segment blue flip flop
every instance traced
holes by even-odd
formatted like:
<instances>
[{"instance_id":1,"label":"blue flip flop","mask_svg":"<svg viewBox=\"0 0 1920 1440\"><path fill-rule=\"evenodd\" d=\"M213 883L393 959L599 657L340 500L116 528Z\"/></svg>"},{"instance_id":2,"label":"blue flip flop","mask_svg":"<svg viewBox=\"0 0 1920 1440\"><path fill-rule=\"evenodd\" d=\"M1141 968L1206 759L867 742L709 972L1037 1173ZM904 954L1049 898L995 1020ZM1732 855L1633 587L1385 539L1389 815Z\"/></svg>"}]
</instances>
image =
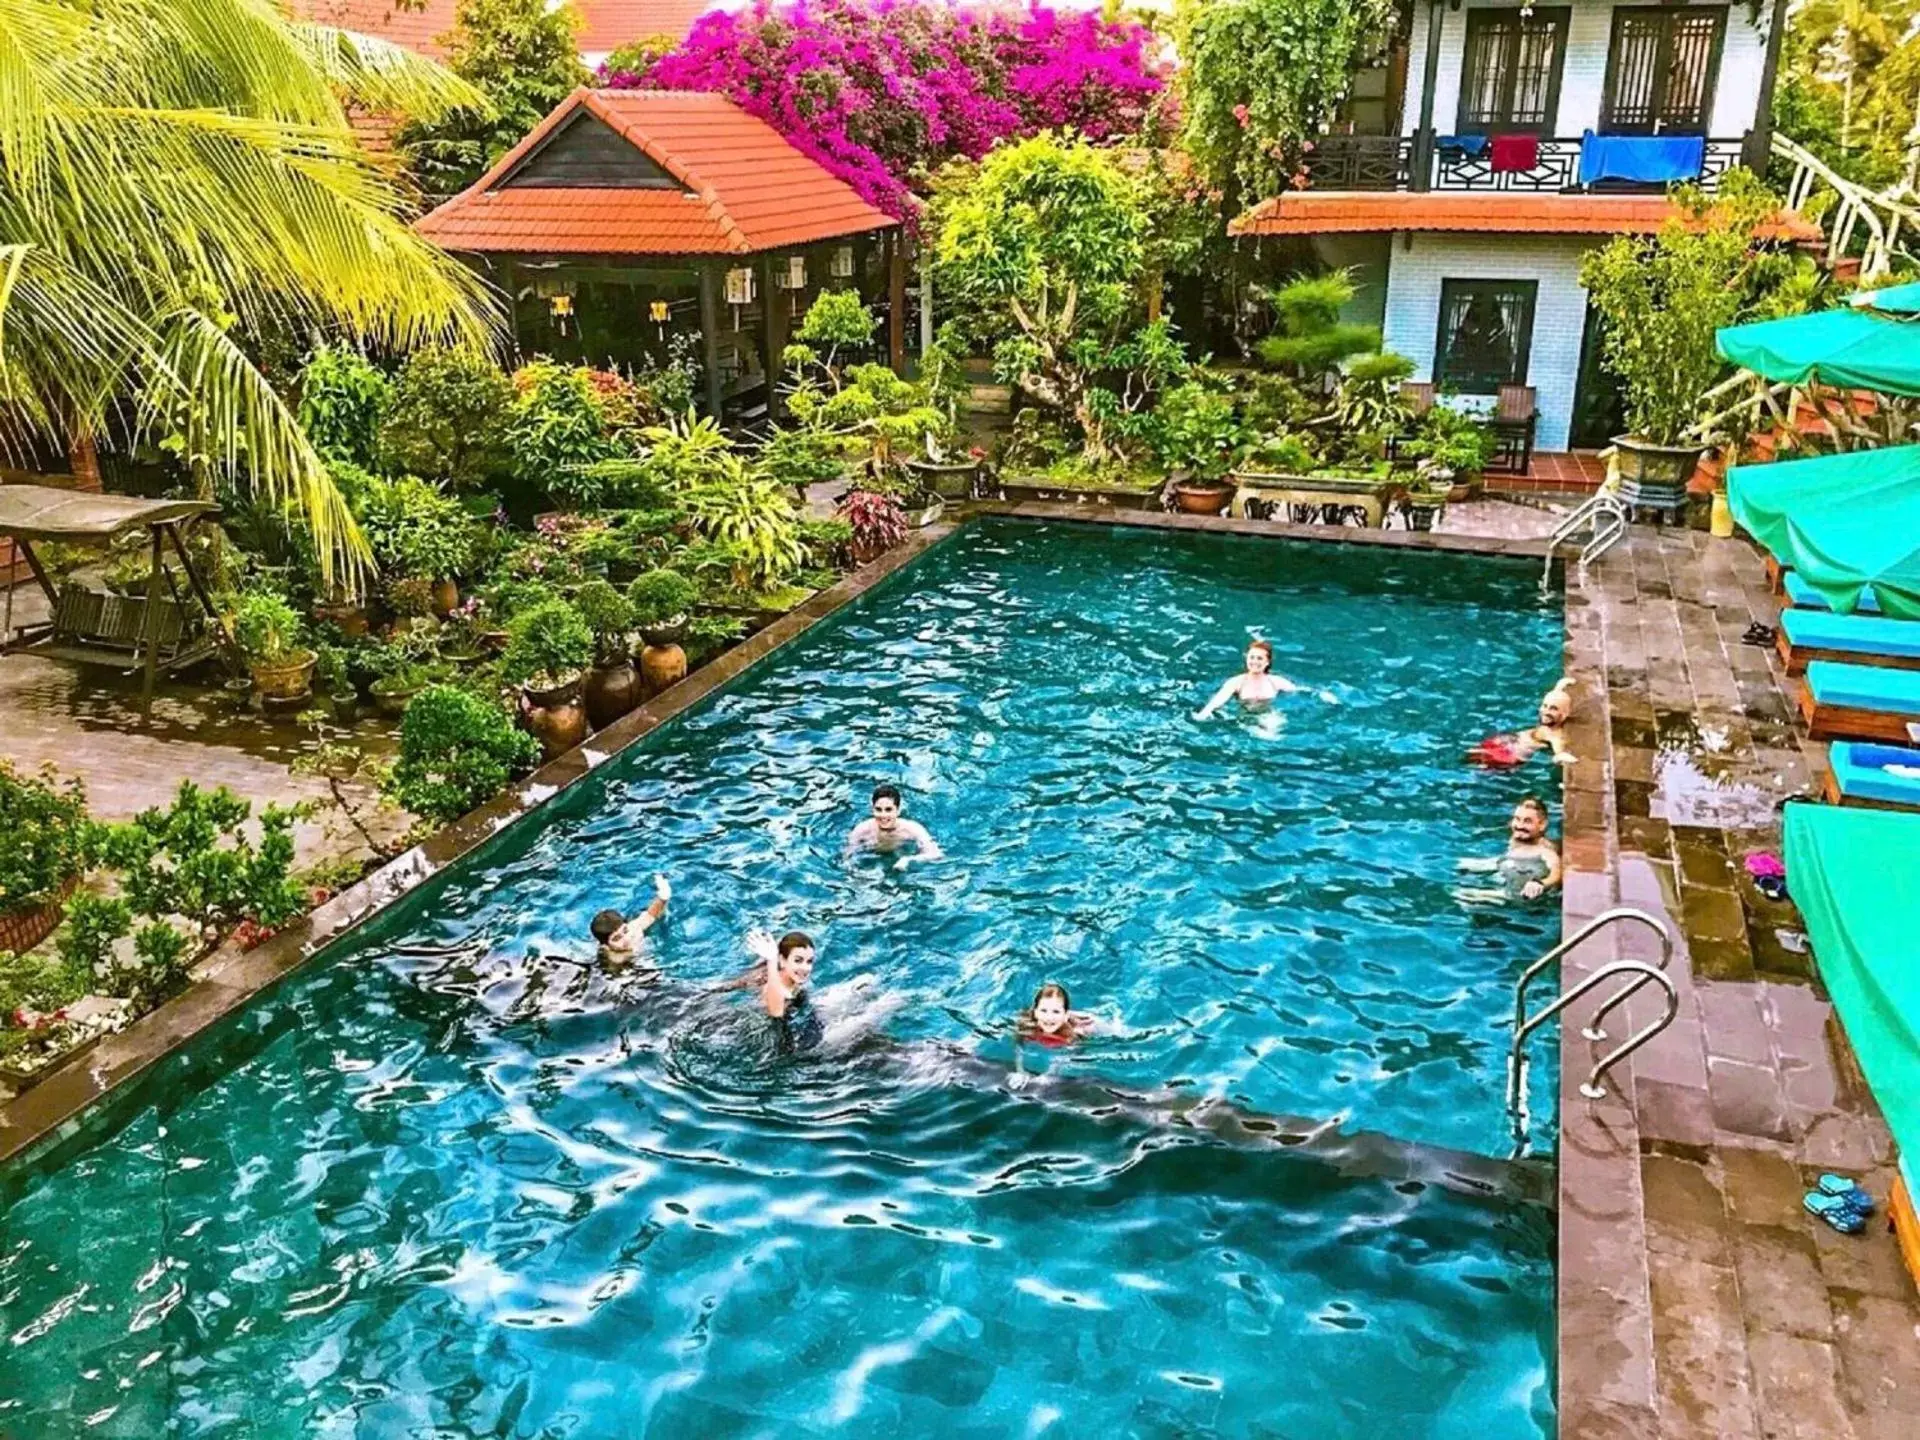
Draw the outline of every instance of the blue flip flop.
<instances>
[{"instance_id":1,"label":"blue flip flop","mask_svg":"<svg viewBox=\"0 0 1920 1440\"><path fill-rule=\"evenodd\" d=\"M1849 1178L1827 1172L1818 1178L1817 1187L1821 1193L1842 1199L1853 1209L1861 1215L1871 1215L1876 1205L1871 1195Z\"/></svg>"},{"instance_id":2,"label":"blue flip flop","mask_svg":"<svg viewBox=\"0 0 1920 1440\"><path fill-rule=\"evenodd\" d=\"M1822 1220L1839 1233L1851 1235L1859 1233L1865 1227L1865 1218L1843 1198L1816 1190L1807 1193L1803 1202L1805 1209L1811 1214Z\"/></svg>"}]
</instances>

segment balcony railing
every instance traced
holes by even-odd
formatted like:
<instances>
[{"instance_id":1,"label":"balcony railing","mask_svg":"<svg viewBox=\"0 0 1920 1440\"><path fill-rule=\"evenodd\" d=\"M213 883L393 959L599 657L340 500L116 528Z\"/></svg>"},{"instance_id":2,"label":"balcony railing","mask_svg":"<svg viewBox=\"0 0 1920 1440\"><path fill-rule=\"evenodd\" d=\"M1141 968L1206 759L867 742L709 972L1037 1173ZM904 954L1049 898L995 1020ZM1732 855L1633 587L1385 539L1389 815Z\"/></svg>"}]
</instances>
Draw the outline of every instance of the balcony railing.
<instances>
[{"instance_id":1,"label":"balcony railing","mask_svg":"<svg viewBox=\"0 0 1920 1440\"><path fill-rule=\"evenodd\" d=\"M1442 141L1436 143L1429 170L1431 190L1452 192L1589 193L1656 193L1667 187L1610 181L1583 188L1579 182L1581 138L1541 138L1534 166L1524 170L1495 170L1489 150L1475 154ZM1307 189L1349 191L1395 191L1412 190L1417 146L1414 136L1330 136L1318 141L1303 163ZM1699 183L1712 191L1725 171L1741 162L1743 139L1707 139Z\"/></svg>"}]
</instances>

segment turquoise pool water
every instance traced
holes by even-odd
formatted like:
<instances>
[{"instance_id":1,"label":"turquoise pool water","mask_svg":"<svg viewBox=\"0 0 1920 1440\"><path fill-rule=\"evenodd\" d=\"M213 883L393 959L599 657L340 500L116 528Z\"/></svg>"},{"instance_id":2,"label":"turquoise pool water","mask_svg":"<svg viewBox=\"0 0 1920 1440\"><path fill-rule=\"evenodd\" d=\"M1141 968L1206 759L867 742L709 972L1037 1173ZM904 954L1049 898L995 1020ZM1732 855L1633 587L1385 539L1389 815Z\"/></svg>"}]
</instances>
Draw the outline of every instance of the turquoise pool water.
<instances>
[{"instance_id":1,"label":"turquoise pool water","mask_svg":"<svg viewBox=\"0 0 1920 1440\"><path fill-rule=\"evenodd\" d=\"M1498 851L1506 806L1550 775L1492 776L1459 765L1463 744L1527 716L1559 662L1559 608L1538 601L1529 567L1453 557L1059 526L976 526L561 800L534 833L509 840L160 1074L76 1153L0 1180L0 1434L312 1436L1133 1435L1529 1437L1551 1433L1551 1223L1534 1206L1258 1145L1226 1144L1168 1114L1196 1100L1391 1136L1375 1146L1427 1174L1426 1147L1502 1154L1503 1019L1513 975L1558 928L1553 908L1470 912L1451 897L1456 857ZM740 972L751 925L815 933L828 1045L800 1062L778 1059L743 996L699 988ZM1007 1018L1051 977L1114 1031L1010 1087ZM952 858L902 871L839 853L875 779L896 780ZM593 972L585 923L601 906L643 904L656 869L674 878L676 906L651 943L661 983ZM1293 696L1270 717L1189 718L1257 630L1276 642L1279 670L1338 700ZM1536 1068L1536 1113L1550 1113L1551 1076Z\"/></svg>"}]
</instances>

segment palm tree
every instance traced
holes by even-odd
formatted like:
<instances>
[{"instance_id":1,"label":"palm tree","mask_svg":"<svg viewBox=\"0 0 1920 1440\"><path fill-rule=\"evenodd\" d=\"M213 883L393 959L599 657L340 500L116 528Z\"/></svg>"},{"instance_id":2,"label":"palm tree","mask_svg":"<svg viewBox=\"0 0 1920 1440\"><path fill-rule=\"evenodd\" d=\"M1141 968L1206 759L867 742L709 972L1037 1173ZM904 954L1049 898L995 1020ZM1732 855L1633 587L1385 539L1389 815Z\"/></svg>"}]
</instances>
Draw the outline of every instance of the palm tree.
<instances>
[{"instance_id":1,"label":"palm tree","mask_svg":"<svg viewBox=\"0 0 1920 1440\"><path fill-rule=\"evenodd\" d=\"M206 485L216 472L306 514L327 578L350 587L368 562L365 543L322 463L249 351L261 337L332 337L398 351L429 341L486 346L498 339L499 312L484 282L413 234L405 222L407 197L392 174L358 146L346 112L349 101L376 112L430 115L485 102L463 80L387 42L288 19L271 0L0 0L0 451L50 443L70 452L103 434L176 437Z\"/></svg>"}]
</instances>

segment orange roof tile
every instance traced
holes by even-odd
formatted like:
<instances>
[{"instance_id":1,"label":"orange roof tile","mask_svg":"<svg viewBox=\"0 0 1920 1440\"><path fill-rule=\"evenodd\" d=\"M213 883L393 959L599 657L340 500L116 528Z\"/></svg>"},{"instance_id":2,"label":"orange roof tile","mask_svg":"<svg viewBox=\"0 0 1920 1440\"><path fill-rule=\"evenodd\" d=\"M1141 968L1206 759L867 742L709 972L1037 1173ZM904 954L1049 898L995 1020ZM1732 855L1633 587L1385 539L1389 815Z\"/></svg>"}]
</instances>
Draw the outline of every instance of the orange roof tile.
<instances>
[{"instance_id":1,"label":"orange roof tile","mask_svg":"<svg viewBox=\"0 0 1920 1440\"><path fill-rule=\"evenodd\" d=\"M716 5L720 0L572 0L583 21L577 42L583 54L603 54L631 42L664 34L683 40L698 17Z\"/></svg>"},{"instance_id":2,"label":"orange roof tile","mask_svg":"<svg viewBox=\"0 0 1920 1440\"><path fill-rule=\"evenodd\" d=\"M1449 231L1488 233L1593 234L1654 233L1677 211L1672 201L1661 195L1621 195L1442 192L1341 192L1299 191L1268 198L1229 225L1232 236ZM1795 212L1782 212L1768 232L1770 238L1819 239L1820 230Z\"/></svg>"},{"instance_id":3,"label":"orange roof tile","mask_svg":"<svg viewBox=\"0 0 1920 1440\"><path fill-rule=\"evenodd\" d=\"M458 0L363 0L289 0L290 10L300 18L381 38L417 53L444 60L449 52L444 40L454 27ZM664 34L683 39L697 18L722 0L571 0L581 20L577 43L582 54L602 54L629 42Z\"/></svg>"},{"instance_id":4,"label":"orange roof tile","mask_svg":"<svg viewBox=\"0 0 1920 1440\"><path fill-rule=\"evenodd\" d=\"M725 97L708 93L577 90L473 186L416 222L417 231L448 250L487 253L630 255L744 255L892 227L896 222L800 152L764 122L745 113ZM495 187L550 133L581 108L602 120L684 186L685 190L582 187Z\"/></svg>"}]
</instances>

